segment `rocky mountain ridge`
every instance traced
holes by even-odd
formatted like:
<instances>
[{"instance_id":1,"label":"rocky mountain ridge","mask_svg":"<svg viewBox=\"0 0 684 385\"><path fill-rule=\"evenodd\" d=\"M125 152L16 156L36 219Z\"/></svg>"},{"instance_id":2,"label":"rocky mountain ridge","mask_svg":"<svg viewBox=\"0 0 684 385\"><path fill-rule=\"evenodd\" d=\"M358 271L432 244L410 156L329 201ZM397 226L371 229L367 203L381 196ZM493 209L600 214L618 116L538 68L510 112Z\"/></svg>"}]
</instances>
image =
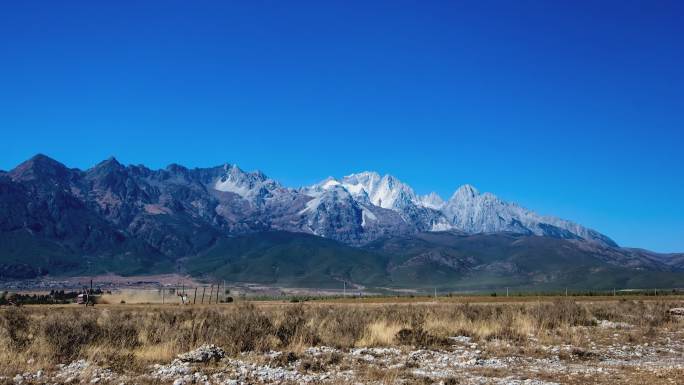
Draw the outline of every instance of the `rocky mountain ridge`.
<instances>
[{"instance_id":1,"label":"rocky mountain ridge","mask_svg":"<svg viewBox=\"0 0 684 385\"><path fill-rule=\"evenodd\" d=\"M303 191L307 194L314 194L333 188L345 188L358 203L370 204L399 213L403 220L414 227L418 231L437 231L456 230L471 234L502 232L548 236L566 239L578 239L610 246L617 246L615 242L603 234L570 221L548 216L541 216L514 203L506 202L489 193L481 193L471 185L466 184L459 187L447 202L434 192L424 196L417 195L412 188L390 175L382 176L374 172L364 172L337 179L331 177Z\"/></svg>"},{"instance_id":2,"label":"rocky mountain ridge","mask_svg":"<svg viewBox=\"0 0 684 385\"><path fill-rule=\"evenodd\" d=\"M379 238L429 231L456 230L471 234L497 232L541 235L567 239L579 239L614 246L614 242L604 235L569 221L538 215L517 205L503 201L488 193L481 194L471 185L460 186L449 200L444 201L436 194L418 196L412 188L391 175L381 176L373 171L354 174L339 179L329 178L316 185L299 189L285 187L261 172L245 172L236 165L226 164L218 167L190 169L174 164L160 170L152 170L141 165L124 166L112 157L84 171L69 168L45 155L37 155L5 174L3 182L10 191L27 190L7 206L26 199L53 202L56 210L67 208L82 212L82 216L93 216L105 221L108 226L141 239L166 253L181 255L190 253L198 247L182 233L192 229L215 235L231 235L267 230L278 230L308 233L340 241L352 245L362 245ZM19 220L17 214L5 217L5 222L20 220L12 228L31 226L30 216ZM52 214L52 220L59 222L62 218Z\"/></svg>"},{"instance_id":3,"label":"rocky mountain ridge","mask_svg":"<svg viewBox=\"0 0 684 385\"><path fill-rule=\"evenodd\" d=\"M586 269L606 274L618 267L623 277L640 270L677 276L682 269L681 258L634 249L621 249L605 235L568 221L540 215L468 185L462 186L446 201L434 193L422 196L393 176L368 172L327 179L310 187L288 188L260 172L246 172L232 164L193 170L174 163L157 171L138 164L125 166L112 157L84 171L68 167L44 155L39 155L0 175L0 277L30 277L47 273L84 274L100 271L121 274L148 274L158 272L189 271L197 275L217 273L232 279L283 279L291 284L337 281L346 275L354 281L385 285L398 282L421 284L441 279L445 285L456 279L477 283L493 275L512 275L521 284L536 275L539 282L552 282L574 266L583 266L575 276L579 280ZM206 267L194 269L187 261ZM306 259L307 269L296 268ZM535 273L536 265L547 266Z\"/></svg>"}]
</instances>

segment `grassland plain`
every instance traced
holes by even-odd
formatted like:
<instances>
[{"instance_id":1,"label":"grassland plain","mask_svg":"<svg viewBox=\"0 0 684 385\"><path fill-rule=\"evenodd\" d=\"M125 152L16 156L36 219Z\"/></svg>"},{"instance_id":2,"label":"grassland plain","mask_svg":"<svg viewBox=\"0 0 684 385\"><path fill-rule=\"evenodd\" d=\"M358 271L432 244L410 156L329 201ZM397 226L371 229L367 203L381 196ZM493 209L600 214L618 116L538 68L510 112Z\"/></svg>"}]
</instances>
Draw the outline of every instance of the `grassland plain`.
<instances>
[{"instance_id":1,"label":"grassland plain","mask_svg":"<svg viewBox=\"0 0 684 385\"><path fill-rule=\"evenodd\" d=\"M86 383L119 384L123 383L226 384L278 383L383 384L639 384L684 384L684 321L669 313L670 308L682 307L683 299L673 296L659 299L636 297L617 300L606 297L567 298L494 298L488 297L449 299L431 302L428 297L402 300L376 298L360 302L351 299L291 304L274 301L260 303L244 302L213 306L143 305L99 305L94 308L70 306L33 306L0 309L0 382L5 383Z\"/></svg>"}]
</instances>

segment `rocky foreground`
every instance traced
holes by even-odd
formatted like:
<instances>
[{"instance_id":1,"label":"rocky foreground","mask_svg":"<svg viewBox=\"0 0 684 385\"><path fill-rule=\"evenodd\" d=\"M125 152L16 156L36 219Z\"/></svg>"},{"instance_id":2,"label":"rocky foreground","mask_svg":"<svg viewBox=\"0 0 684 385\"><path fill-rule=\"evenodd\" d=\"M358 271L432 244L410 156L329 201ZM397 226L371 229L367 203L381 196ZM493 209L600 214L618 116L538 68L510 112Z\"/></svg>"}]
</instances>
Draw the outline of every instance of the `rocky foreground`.
<instances>
[{"instance_id":1,"label":"rocky foreground","mask_svg":"<svg viewBox=\"0 0 684 385\"><path fill-rule=\"evenodd\" d=\"M150 365L144 373L119 373L105 366L84 360L58 365L54 368L0 378L0 383L29 384L115 384L160 383L177 385L198 384L372 384L523 384L547 385L552 384L620 383L681 384L684 377L684 333L680 331L666 333L646 342L625 343L625 337L630 334L631 324L604 321L598 321L595 333L588 333L585 327L578 327L576 331L586 340L578 341L578 345L545 345L531 336L519 345L495 340L476 343L470 337L458 336L449 338L451 345L440 349L424 349L408 347L387 347L340 349L323 346L304 348L294 351L247 352L229 358L221 347L213 345L204 345L192 351L177 356L171 363Z\"/></svg>"}]
</instances>

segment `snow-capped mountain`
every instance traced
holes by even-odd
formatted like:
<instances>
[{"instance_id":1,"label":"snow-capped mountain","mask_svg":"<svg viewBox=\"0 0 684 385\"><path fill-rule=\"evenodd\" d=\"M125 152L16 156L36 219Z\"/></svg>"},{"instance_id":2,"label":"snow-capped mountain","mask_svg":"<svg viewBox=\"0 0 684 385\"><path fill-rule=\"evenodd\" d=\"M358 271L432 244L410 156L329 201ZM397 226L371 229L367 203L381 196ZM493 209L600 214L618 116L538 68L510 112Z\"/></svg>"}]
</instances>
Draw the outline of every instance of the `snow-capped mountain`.
<instances>
[{"instance_id":1,"label":"snow-capped mountain","mask_svg":"<svg viewBox=\"0 0 684 385\"><path fill-rule=\"evenodd\" d=\"M610 246L616 245L611 239L593 230L569 221L549 216L543 216L515 204L501 200L491 193L480 193L475 187L466 184L458 188L447 202L434 192L423 196L416 194L412 188L395 177L366 171L339 178L330 177L312 186L296 189L286 188L260 172L246 173L235 165L225 165L207 187L217 191L235 194L250 207L260 210L241 208L246 212L259 217L259 222L276 229L292 231L302 231L352 244L362 244L383 236L402 235L424 231L441 231L456 230L471 234L476 233L507 232L540 235L569 239L582 239ZM219 212L230 212L236 202L221 202ZM230 216L235 217L237 213L232 212Z\"/></svg>"},{"instance_id":2,"label":"snow-capped mountain","mask_svg":"<svg viewBox=\"0 0 684 385\"><path fill-rule=\"evenodd\" d=\"M417 196L412 188L390 175L381 176L374 172L364 172L348 175L341 179L329 178L315 185L303 190L305 194L314 194L327 189L341 187L348 191L357 202L367 205L371 205L398 213L407 226L417 231L432 231L449 229L448 225L439 211L433 208L438 201L434 197L430 198Z\"/></svg>"},{"instance_id":3,"label":"snow-capped mountain","mask_svg":"<svg viewBox=\"0 0 684 385\"><path fill-rule=\"evenodd\" d=\"M459 187L449 200L445 203L441 209L447 220L454 228L469 233L508 232L551 236L560 238L589 240L614 246L614 241L595 231L572 222L553 217L541 216L514 203L506 202L489 193L481 193L471 185L464 185Z\"/></svg>"},{"instance_id":4,"label":"snow-capped mountain","mask_svg":"<svg viewBox=\"0 0 684 385\"><path fill-rule=\"evenodd\" d=\"M273 284L280 277L289 284L328 284L341 278L366 284L414 287L480 280L491 281L492 274L521 285L556 282L563 287L587 277L587 282L601 282L610 287L639 273L642 279L669 279L665 285L681 282L682 258L618 247L608 237L572 222L539 214L464 184L446 201L435 193L421 195L393 176L364 172L340 178L328 178L310 187L288 188L260 172L246 172L234 164L191 169L175 164L154 171L142 165L123 165L112 157L86 170L72 168L39 154L7 172L0 172L0 278L24 279L53 274L81 275L93 273L154 274L187 271L202 277L220 276L235 280Z\"/></svg>"},{"instance_id":5,"label":"snow-capped mountain","mask_svg":"<svg viewBox=\"0 0 684 385\"><path fill-rule=\"evenodd\" d=\"M212 188L218 191L234 193L256 205L261 205L268 199L279 193L286 193L287 190L282 187L279 183L267 177L263 173L259 171L248 173L243 171L236 165L231 165L227 164L222 167L224 172L220 174L214 182Z\"/></svg>"},{"instance_id":6,"label":"snow-capped mountain","mask_svg":"<svg viewBox=\"0 0 684 385\"><path fill-rule=\"evenodd\" d=\"M437 210L441 210L446 202L436 193L432 192L423 196L419 196L418 199L421 205L425 207L431 208Z\"/></svg>"},{"instance_id":7,"label":"snow-capped mountain","mask_svg":"<svg viewBox=\"0 0 684 385\"><path fill-rule=\"evenodd\" d=\"M351 244L363 244L381 237L402 234L408 234L416 231L415 227L410 223L404 220L398 212L380 207L372 204L364 192L353 194L341 185L328 180L322 187L302 190L308 196L312 198L298 214L302 217L303 229L317 235L344 241Z\"/></svg>"},{"instance_id":8,"label":"snow-capped mountain","mask_svg":"<svg viewBox=\"0 0 684 385\"><path fill-rule=\"evenodd\" d=\"M39 155L0 176L0 183L14 195L7 203L13 210L7 213L4 223L12 229L27 226L33 231L49 229L57 240L73 235L75 244L91 244L95 249L106 233L109 240L130 237L167 255L183 256L207 247L219 237L271 230L307 233L359 246L381 238L409 235L422 232L456 231L470 234L496 232L543 235L556 238L586 240L607 246L615 245L608 237L569 221L540 215L488 193L481 194L472 186L462 185L447 202L434 193L422 196L393 176L364 172L339 178L328 178L313 186L289 189L260 172L247 172L232 164L209 168L188 169L175 163L162 170L151 170L141 165L125 166L112 158L84 171L69 168L45 156Z\"/></svg>"},{"instance_id":9,"label":"snow-capped mountain","mask_svg":"<svg viewBox=\"0 0 684 385\"><path fill-rule=\"evenodd\" d=\"M313 195L332 188L343 188L361 204L370 204L397 212L406 223L417 231L437 231L456 230L471 234L476 233L507 232L540 235L569 239L582 239L607 245L616 245L611 239L595 231L569 221L553 217L539 215L516 204L503 201L490 193L481 193L471 185L463 185L456 190L449 200L445 202L439 195L434 192L424 196L417 195L411 187L390 175L381 176L374 172L364 172L343 177L340 179L330 178L301 191Z\"/></svg>"}]
</instances>

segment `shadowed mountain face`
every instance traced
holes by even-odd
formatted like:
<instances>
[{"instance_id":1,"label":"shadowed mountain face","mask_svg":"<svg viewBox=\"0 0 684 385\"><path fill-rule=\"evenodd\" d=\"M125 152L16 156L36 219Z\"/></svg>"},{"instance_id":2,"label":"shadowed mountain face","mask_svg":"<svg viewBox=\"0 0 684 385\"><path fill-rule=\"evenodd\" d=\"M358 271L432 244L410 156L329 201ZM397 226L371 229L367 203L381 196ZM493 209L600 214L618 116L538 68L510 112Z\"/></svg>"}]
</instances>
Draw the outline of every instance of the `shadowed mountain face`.
<instances>
[{"instance_id":1,"label":"shadowed mountain face","mask_svg":"<svg viewBox=\"0 0 684 385\"><path fill-rule=\"evenodd\" d=\"M299 233L267 232L226 239L186 261L189 271L194 275L280 286L317 287L340 288L342 280L356 284L373 287L458 290L483 290L506 287L526 289L551 289L568 288L575 290L652 287L655 282L661 287L678 287L684 277L684 272L660 262L625 250L600 246L581 241L508 233L480 234L473 235L449 232L412 234L408 236L379 239L363 247L352 247L327 239Z\"/></svg>"},{"instance_id":2,"label":"shadowed mountain face","mask_svg":"<svg viewBox=\"0 0 684 385\"><path fill-rule=\"evenodd\" d=\"M199 264L218 274L236 279L256 278L248 268L252 260L272 263L307 260L307 270L319 273L294 279L299 273L282 267L269 276L272 281L299 284L349 278L369 284L388 285L440 279L444 285L459 277L478 277L485 272L529 273L534 266L509 260L524 250L546 262L568 255L559 252L568 248L612 268L668 272L682 268L680 260L640 250L619 249L608 237L577 224L556 218L542 216L465 185L445 201L435 194L417 196L412 189L395 178L366 172L338 179L330 178L312 187L288 189L260 172L245 172L233 165L191 170L175 164L161 170L151 170L143 166L124 166L112 157L87 170L71 169L43 155L37 155L8 172L0 172L0 277L28 277L47 273L68 274L110 272L129 274L191 269L197 275L207 272L184 266L185 260L214 261ZM247 245L271 245L282 251L256 255L247 251L236 257L230 250L237 238ZM494 247L483 239L505 240L517 237L505 246L500 243L497 255L484 256L483 252ZM567 267L595 268L581 262L582 258L569 258ZM533 282L553 282L559 275L547 275ZM273 238L273 232L290 235ZM285 242L288 236L298 242ZM215 263L222 260L229 268ZM453 245L442 244L447 238ZM431 274L446 269L442 275ZM243 271L234 266L246 266Z\"/></svg>"}]
</instances>

